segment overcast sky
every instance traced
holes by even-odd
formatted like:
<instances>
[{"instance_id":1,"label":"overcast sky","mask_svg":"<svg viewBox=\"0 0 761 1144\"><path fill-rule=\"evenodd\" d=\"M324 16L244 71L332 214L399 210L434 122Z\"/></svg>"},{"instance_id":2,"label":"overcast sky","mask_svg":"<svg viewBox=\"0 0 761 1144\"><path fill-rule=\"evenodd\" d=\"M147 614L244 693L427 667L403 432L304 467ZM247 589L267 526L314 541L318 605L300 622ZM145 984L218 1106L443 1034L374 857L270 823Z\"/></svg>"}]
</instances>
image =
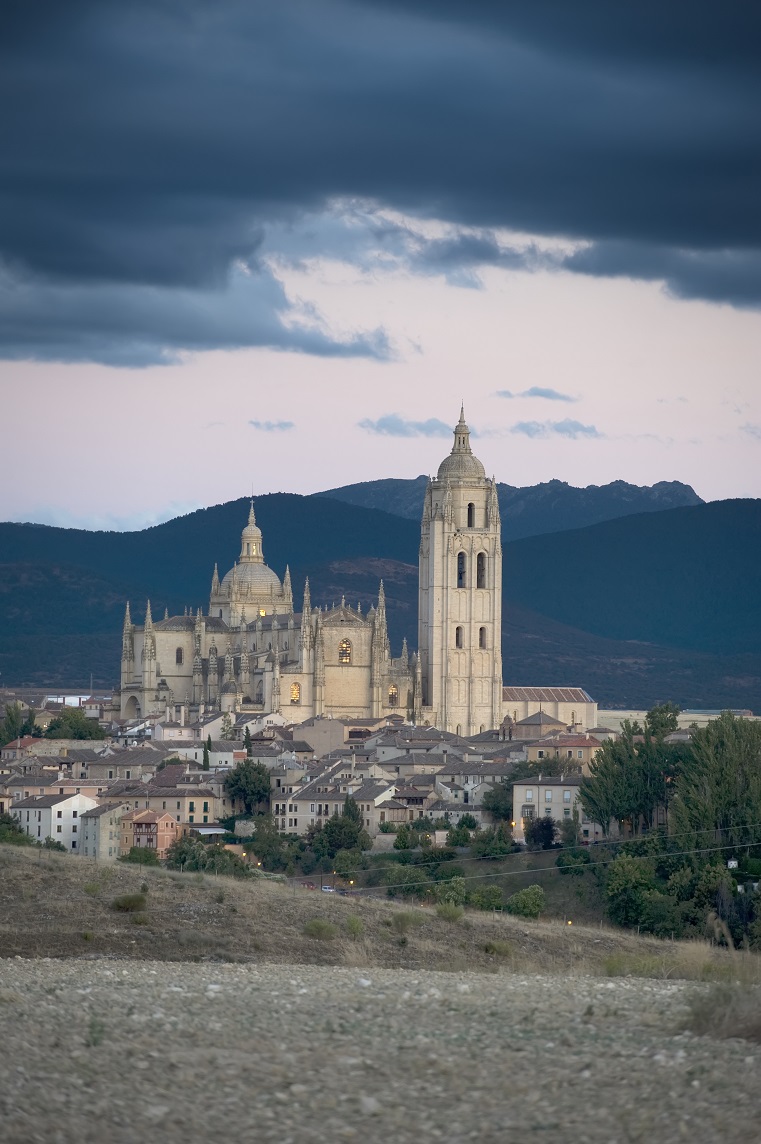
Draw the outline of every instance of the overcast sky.
<instances>
[{"instance_id":1,"label":"overcast sky","mask_svg":"<svg viewBox=\"0 0 761 1144\"><path fill-rule=\"evenodd\" d=\"M449 448L461 397L486 469L513 486L558 478L574 484L684 480L706 499L761 494L761 8L742 0L694 0L688 7L649 0L619 6L605 0L277 0L90 0L8 0L0 17L0 359L3 434L0 518L100 527L135 527L249 492L314 491L364 479L432 472Z\"/></svg>"}]
</instances>

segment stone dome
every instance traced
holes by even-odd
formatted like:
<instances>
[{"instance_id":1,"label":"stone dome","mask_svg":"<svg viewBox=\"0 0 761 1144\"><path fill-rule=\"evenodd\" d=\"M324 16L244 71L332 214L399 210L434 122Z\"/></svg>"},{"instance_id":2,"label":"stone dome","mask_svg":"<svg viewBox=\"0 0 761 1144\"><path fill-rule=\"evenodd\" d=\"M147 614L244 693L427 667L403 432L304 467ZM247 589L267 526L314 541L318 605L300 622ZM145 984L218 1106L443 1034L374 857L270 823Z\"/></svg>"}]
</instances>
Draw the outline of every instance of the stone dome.
<instances>
[{"instance_id":1,"label":"stone dome","mask_svg":"<svg viewBox=\"0 0 761 1144\"><path fill-rule=\"evenodd\" d=\"M283 587L276 573L264 563L254 562L241 562L227 573L223 579L222 585L231 588L234 576L236 586L250 586L267 590L271 587L278 591Z\"/></svg>"},{"instance_id":2,"label":"stone dome","mask_svg":"<svg viewBox=\"0 0 761 1144\"><path fill-rule=\"evenodd\" d=\"M481 479L485 478L485 468L478 458L471 453L453 453L442 461L438 469L437 480L442 481L447 479L451 481Z\"/></svg>"},{"instance_id":3,"label":"stone dome","mask_svg":"<svg viewBox=\"0 0 761 1144\"><path fill-rule=\"evenodd\" d=\"M440 464L437 476L438 481L459 481L484 480L486 475L483 464L472 452L470 444L470 432L464 418L464 409L461 409L460 419L454 430L454 441L451 453Z\"/></svg>"}]
</instances>

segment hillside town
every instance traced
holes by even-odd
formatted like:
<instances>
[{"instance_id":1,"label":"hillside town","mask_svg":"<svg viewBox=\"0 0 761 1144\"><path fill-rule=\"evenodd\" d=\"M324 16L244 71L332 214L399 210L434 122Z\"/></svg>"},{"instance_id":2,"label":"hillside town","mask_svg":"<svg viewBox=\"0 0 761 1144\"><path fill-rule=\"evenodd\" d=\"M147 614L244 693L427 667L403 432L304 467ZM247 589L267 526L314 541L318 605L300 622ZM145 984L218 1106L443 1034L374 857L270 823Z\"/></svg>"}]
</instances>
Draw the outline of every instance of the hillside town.
<instances>
[{"instance_id":1,"label":"hillside town","mask_svg":"<svg viewBox=\"0 0 761 1144\"><path fill-rule=\"evenodd\" d=\"M70 853L101 861L115 861L135 847L152 847L161 861L176 838L189 834L209 842L219 842L236 829L233 819L244 815L237 832L245 831L245 805L229 793L227 778L246 761L266 768L270 783L268 808L278 832L303 838L341 811L347 796L359 805L362 827L377 850L403 824L439 819L455 828L465 815L478 828L493 824L483 798L499 784L513 785L512 831L516 842L523 842L525 823L541 815L559 823L577 817L581 843L595 842L610 830L590 821L579 805L579 784L604 743L620 738L620 721L636 712L605 712L609 724L571 725L546 713L542 706L562 703L583 708L586 697L572 690L511 688L508 702L535 709L516 722L510 717L496 730L465 738L433 727L414 727L397 716L361 720L320 717L289 725L281 715L231 717L217 709L190 723L184 706L134 723L109 725L103 714L107 703L94 696L83 697L76 707L38 696L39 710L18 697L13 702L22 716L35 726L37 736L63 708L89 723L97 739L18 736L0 749L0 813L11 814L36 844L56 844ZM666 737L671 742L684 741L705 713L685 712L679 718L684 725Z\"/></svg>"}]
</instances>

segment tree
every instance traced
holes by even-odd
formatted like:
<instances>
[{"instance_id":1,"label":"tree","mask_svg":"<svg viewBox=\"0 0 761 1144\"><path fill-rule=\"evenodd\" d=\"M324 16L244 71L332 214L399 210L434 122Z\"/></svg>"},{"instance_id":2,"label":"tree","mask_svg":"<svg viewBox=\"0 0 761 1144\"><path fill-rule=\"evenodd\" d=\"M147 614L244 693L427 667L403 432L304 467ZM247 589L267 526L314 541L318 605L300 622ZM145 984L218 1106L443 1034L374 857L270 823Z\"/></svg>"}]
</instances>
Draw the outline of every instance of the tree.
<instances>
[{"instance_id":1,"label":"tree","mask_svg":"<svg viewBox=\"0 0 761 1144\"><path fill-rule=\"evenodd\" d=\"M549 816L545 815L526 821L524 828L524 836L527 847L531 850L550 850L554 844L557 828L555 821Z\"/></svg>"},{"instance_id":2,"label":"tree","mask_svg":"<svg viewBox=\"0 0 761 1144\"><path fill-rule=\"evenodd\" d=\"M107 737L106 731L102 729L96 721L87 717L81 708L69 707L64 707L59 716L51 720L45 732L46 739L101 740Z\"/></svg>"},{"instance_id":3,"label":"tree","mask_svg":"<svg viewBox=\"0 0 761 1144\"><path fill-rule=\"evenodd\" d=\"M645 721L647 728L652 736L657 739L662 739L668 734L678 729L678 716L681 710L679 706L670 701L655 706L648 711Z\"/></svg>"},{"instance_id":4,"label":"tree","mask_svg":"<svg viewBox=\"0 0 761 1144\"><path fill-rule=\"evenodd\" d=\"M370 838L363 829L360 822L350 815L343 813L341 815L335 814L324 823L322 829L314 835L312 847L317 857L333 858L340 850L361 850L368 849L370 845Z\"/></svg>"},{"instance_id":5,"label":"tree","mask_svg":"<svg viewBox=\"0 0 761 1144\"><path fill-rule=\"evenodd\" d=\"M637 835L653 826L656 809L667 802L667 791L673 769L673 754L661 739L655 739L648 726L641 741L637 741L634 725L624 720L620 741L607 740L589 765L589 775L582 778L579 795L582 807L589 818L600 825L605 835L609 834L611 820L621 824L628 820L633 834Z\"/></svg>"},{"instance_id":6,"label":"tree","mask_svg":"<svg viewBox=\"0 0 761 1144\"><path fill-rule=\"evenodd\" d=\"M356 823L362 826L362 814L358 803L347 794L343 804L342 815Z\"/></svg>"},{"instance_id":7,"label":"tree","mask_svg":"<svg viewBox=\"0 0 761 1144\"><path fill-rule=\"evenodd\" d=\"M247 759L234 767L225 779L225 787L233 801L243 804L246 814L254 814L259 812L264 804L268 804L270 793L270 775L265 765L251 760Z\"/></svg>"},{"instance_id":8,"label":"tree","mask_svg":"<svg viewBox=\"0 0 761 1144\"><path fill-rule=\"evenodd\" d=\"M459 826L471 830L476 830L478 827L478 823L475 817L471 813L466 813L460 817Z\"/></svg>"},{"instance_id":9,"label":"tree","mask_svg":"<svg viewBox=\"0 0 761 1144\"><path fill-rule=\"evenodd\" d=\"M248 725L245 726L244 743L247 757L252 758L253 748L250 730Z\"/></svg>"},{"instance_id":10,"label":"tree","mask_svg":"<svg viewBox=\"0 0 761 1144\"><path fill-rule=\"evenodd\" d=\"M13 703L6 707L4 718L0 724L0 746L3 746L13 741L22 737L22 728L24 724L24 719L21 707L19 703Z\"/></svg>"},{"instance_id":11,"label":"tree","mask_svg":"<svg viewBox=\"0 0 761 1144\"><path fill-rule=\"evenodd\" d=\"M505 908L510 914L531 918L538 918L545 907L545 895L542 887L536 884L527 887L515 893L506 900Z\"/></svg>"},{"instance_id":12,"label":"tree","mask_svg":"<svg viewBox=\"0 0 761 1144\"><path fill-rule=\"evenodd\" d=\"M132 846L126 855L120 856L119 861L128 863L132 863L142 865L159 866L159 861L158 856L155 850L149 847Z\"/></svg>"},{"instance_id":13,"label":"tree","mask_svg":"<svg viewBox=\"0 0 761 1144\"><path fill-rule=\"evenodd\" d=\"M503 821L498 823L493 827L478 830L471 836L470 851L470 856L476 858L496 858L512 853L518 848L513 839L511 827L509 823Z\"/></svg>"},{"instance_id":14,"label":"tree","mask_svg":"<svg viewBox=\"0 0 761 1144\"><path fill-rule=\"evenodd\" d=\"M21 827L17 819L13 816L7 813L0 813L0 843L5 843L23 846L32 845L32 840Z\"/></svg>"},{"instance_id":15,"label":"tree","mask_svg":"<svg viewBox=\"0 0 761 1144\"><path fill-rule=\"evenodd\" d=\"M572 816L563 819L559 824L559 836L561 844L565 847L575 847L579 844L580 838L580 827L578 811L574 806Z\"/></svg>"},{"instance_id":16,"label":"tree","mask_svg":"<svg viewBox=\"0 0 761 1144\"><path fill-rule=\"evenodd\" d=\"M231 717L229 712L224 712L220 734L223 740L232 740L234 732Z\"/></svg>"},{"instance_id":17,"label":"tree","mask_svg":"<svg viewBox=\"0 0 761 1144\"><path fill-rule=\"evenodd\" d=\"M748 721L725 712L719 717L693 733L688 754L682 763L675 781L675 793L672 803L672 820L675 832L684 835L682 849L698 849L713 845L730 845L742 850L761 842L761 780L761 723Z\"/></svg>"},{"instance_id":18,"label":"tree","mask_svg":"<svg viewBox=\"0 0 761 1144\"><path fill-rule=\"evenodd\" d=\"M484 793L481 806L497 821L512 821L513 813L513 785L503 780Z\"/></svg>"},{"instance_id":19,"label":"tree","mask_svg":"<svg viewBox=\"0 0 761 1144\"><path fill-rule=\"evenodd\" d=\"M204 744L203 750L202 765L202 769L207 772L210 768L210 758L208 744Z\"/></svg>"},{"instance_id":20,"label":"tree","mask_svg":"<svg viewBox=\"0 0 761 1144\"><path fill-rule=\"evenodd\" d=\"M651 864L627 854L622 854L612 861L608 870L605 890L607 901L607 910L610 917L616 924L627 927L641 925L647 911L647 895L656 889Z\"/></svg>"}]
</instances>

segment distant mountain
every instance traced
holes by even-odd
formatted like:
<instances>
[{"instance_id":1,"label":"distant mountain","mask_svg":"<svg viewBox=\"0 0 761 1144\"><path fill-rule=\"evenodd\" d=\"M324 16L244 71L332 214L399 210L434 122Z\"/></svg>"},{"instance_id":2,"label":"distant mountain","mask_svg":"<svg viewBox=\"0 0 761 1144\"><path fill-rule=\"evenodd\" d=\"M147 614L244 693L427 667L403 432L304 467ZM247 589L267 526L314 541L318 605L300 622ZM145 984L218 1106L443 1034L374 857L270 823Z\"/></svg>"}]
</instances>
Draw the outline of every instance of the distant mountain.
<instances>
[{"instance_id":1,"label":"distant mountain","mask_svg":"<svg viewBox=\"0 0 761 1144\"><path fill-rule=\"evenodd\" d=\"M571 530L625 516L705 503L690 486L677 482L659 482L651 486L636 486L620 480L601 486L577 488L557 479L533 486L517 487L498 482L498 495L504 541L547 533ZM373 508L419 522L428 478L422 475L414 479L384 479L345 486L313 495L338 500L360 507Z\"/></svg>"},{"instance_id":2,"label":"distant mountain","mask_svg":"<svg viewBox=\"0 0 761 1144\"><path fill-rule=\"evenodd\" d=\"M761 594L758 589L761 560L761 500L717 502L635 515L577 530L521 539L504 545L504 675L511 683L583 684L605 705L640 705L668 697L686 706L747 706L761 712ZM118 677L121 621L125 599L131 599L134 619L141 620L146 596L150 595L154 616L207 604L214 561L223 574L235 560L248 503L243 499L200 511L137 533L97 533L18 524L0 524L0 682L86 686L92 671L96 686L112 686ZM397 655L403 635L416 646L418 522L329 499L277 494L257 499L257 518L264 532L265 557L281 577L289 560L298 608L305 574L310 576L313 602L330 605L344 595L369 607L381 576L386 586L391 640Z\"/></svg>"}]
</instances>

